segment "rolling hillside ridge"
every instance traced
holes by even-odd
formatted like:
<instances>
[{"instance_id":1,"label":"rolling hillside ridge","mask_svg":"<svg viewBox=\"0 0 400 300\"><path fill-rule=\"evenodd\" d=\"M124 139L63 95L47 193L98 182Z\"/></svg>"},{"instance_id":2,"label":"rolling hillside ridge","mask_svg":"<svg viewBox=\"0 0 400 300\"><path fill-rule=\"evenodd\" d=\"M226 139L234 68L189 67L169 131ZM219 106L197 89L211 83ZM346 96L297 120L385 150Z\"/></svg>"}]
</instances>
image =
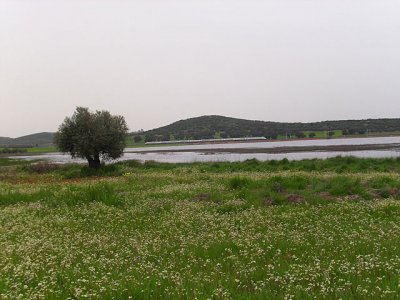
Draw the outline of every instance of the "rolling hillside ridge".
<instances>
[{"instance_id":1,"label":"rolling hillside ridge","mask_svg":"<svg viewBox=\"0 0 400 300\"><path fill-rule=\"evenodd\" d=\"M312 137L309 133L328 132L332 132L337 136L340 131L340 135L361 135L375 133L396 132L400 132L400 118L384 119L345 120L304 123L291 123L260 121L241 119L215 115L209 115L177 121L169 125L138 133L133 133L130 135L144 137L147 142L156 141L180 140L189 139L239 138L244 137L265 137L271 139L275 139L281 137ZM0 137L0 147L44 147L53 146L54 132L43 132L15 138Z\"/></svg>"},{"instance_id":2,"label":"rolling hillside ridge","mask_svg":"<svg viewBox=\"0 0 400 300\"><path fill-rule=\"evenodd\" d=\"M289 136L304 137L311 132L329 132L340 131L341 135L359 135L376 132L389 132L400 131L400 118L392 119L341 120L306 123L286 123L248 120L214 115L209 115L178 121L166 126L144 132L142 135L145 135L147 141L194 139L227 138L250 137L259 137L263 136L267 138L274 139L280 136Z\"/></svg>"}]
</instances>

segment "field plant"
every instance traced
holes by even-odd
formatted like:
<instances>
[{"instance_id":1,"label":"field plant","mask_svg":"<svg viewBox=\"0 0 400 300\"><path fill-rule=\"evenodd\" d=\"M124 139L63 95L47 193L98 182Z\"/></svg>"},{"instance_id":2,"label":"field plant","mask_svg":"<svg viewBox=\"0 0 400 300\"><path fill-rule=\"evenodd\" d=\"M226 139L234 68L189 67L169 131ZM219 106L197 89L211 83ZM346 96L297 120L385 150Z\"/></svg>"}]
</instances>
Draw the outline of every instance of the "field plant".
<instances>
[{"instance_id":1,"label":"field plant","mask_svg":"<svg viewBox=\"0 0 400 300\"><path fill-rule=\"evenodd\" d=\"M42 153L57 152L57 148L55 147L32 147L27 149L28 153Z\"/></svg>"},{"instance_id":2,"label":"field plant","mask_svg":"<svg viewBox=\"0 0 400 300\"><path fill-rule=\"evenodd\" d=\"M400 299L400 159L362 159L338 157L326 160L260 162L255 160L238 163L169 164L129 161L93 171L78 165L54 165L36 162L32 163L0 158L0 299Z\"/></svg>"}]
</instances>

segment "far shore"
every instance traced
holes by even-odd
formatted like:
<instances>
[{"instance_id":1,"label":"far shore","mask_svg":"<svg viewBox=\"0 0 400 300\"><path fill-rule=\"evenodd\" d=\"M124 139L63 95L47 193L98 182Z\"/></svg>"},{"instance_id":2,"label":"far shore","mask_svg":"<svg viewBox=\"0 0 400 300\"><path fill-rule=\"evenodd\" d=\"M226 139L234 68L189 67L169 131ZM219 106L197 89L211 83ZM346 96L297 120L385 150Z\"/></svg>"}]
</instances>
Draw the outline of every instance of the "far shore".
<instances>
[{"instance_id":1,"label":"far shore","mask_svg":"<svg viewBox=\"0 0 400 300\"><path fill-rule=\"evenodd\" d=\"M286 147L266 148L220 148L206 149L208 148L200 149L183 149L161 150L155 150L135 151L133 152L143 154L150 153L160 153L183 152L199 152L207 154L220 153L260 153L275 154L284 153L307 152L323 151L336 152L360 151L383 150L387 150L400 149L400 144L367 144L365 145L341 145L319 146L300 146L292 147L284 146ZM125 151L128 153L133 151Z\"/></svg>"},{"instance_id":2,"label":"far shore","mask_svg":"<svg viewBox=\"0 0 400 300\"><path fill-rule=\"evenodd\" d=\"M387 150L400 149L400 143L371 144L357 145L331 145L325 146L321 145L315 146L286 146L270 148L245 148L239 146L235 148L218 148L218 145L235 144L260 143L290 142L312 140L326 140L319 138L304 138L300 139L287 139L265 140L239 141L231 142L227 141L223 142L219 142L215 141L211 143L172 144L164 145L130 145L125 149L124 153L136 153L140 154L153 153L191 152L195 152L207 154L222 153L237 153L248 154L257 153L276 154L285 153L308 152L326 151L333 152L367 151L376 150ZM45 154L60 153L55 147L53 148L42 148L46 151L40 151L40 148L31 148L31 151L20 153L0 153L0 158L8 157L13 158L17 158L21 156L33 156ZM372 138L394 137L394 134L390 136L359 136L335 137L331 139ZM197 146L213 144L215 148L204 148L188 149L186 148L178 149L182 146L195 145ZM178 147L174 149L154 149L152 148L165 147ZM144 149L138 151L137 149Z\"/></svg>"}]
</instances>

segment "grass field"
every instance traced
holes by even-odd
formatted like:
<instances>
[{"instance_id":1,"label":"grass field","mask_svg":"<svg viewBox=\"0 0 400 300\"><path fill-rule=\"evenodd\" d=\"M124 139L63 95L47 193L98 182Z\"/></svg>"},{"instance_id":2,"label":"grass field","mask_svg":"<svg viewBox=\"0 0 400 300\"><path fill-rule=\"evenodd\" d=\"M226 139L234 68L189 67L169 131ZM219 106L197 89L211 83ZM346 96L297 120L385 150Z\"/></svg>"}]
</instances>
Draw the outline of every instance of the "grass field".
<instances>
[{"instance_id":1,"label":"grass field","mask_svg":"<svg viewBox=\"0 0 400 300\"><path fill-rule=\"evenodd\" d=\"M33 147L29 148L17 148L15 149L20 149L26 152L27 153L43 153L56 152L58 151L56 147ZM1 148L0 146L0 153L3 149L7 149L6 150L9 148ZM22 153L24 153L23 151Z\"/></svg>"},{"instance_id":2,"label":"grass field","mask_svg":"<svg viewBox=\"0 0 400 300\"><path fill-rule=\"evenodd\" d=\"M241 163L170 164L127 162L108 166L97 172L75 165L32 164L0 158L0 299L280 299L399 299L400 292L400 159L373 159L335 158L326 160L260 162L252 160Z\"/></svg>"},{"instance_id":3,"label":"grass field","mask_svg":"<svg viewBox=\"0 0 400 300\"><path fill-rule=\"evenodd\" d=\"M327 138L328 136L328 131L313 131L314 135L315 133L315 138ZM334 134L332 137L332 138L339 137L343 137L342 131L340 130L333 130ZM305 136L309 136L309 131L305 132L303 132L307 135Z\"/></svg>"},{"instance_id":4,"label":"grass field","mask_svg":"<svg viewBox=\"0 0 400 300\"><path fill-rule=\"evenodd\" d=\"M58 151L56 147L34 147L32 148L27 148L28 153L43 153L56 152Z\"/></svg>"}]
</instances>

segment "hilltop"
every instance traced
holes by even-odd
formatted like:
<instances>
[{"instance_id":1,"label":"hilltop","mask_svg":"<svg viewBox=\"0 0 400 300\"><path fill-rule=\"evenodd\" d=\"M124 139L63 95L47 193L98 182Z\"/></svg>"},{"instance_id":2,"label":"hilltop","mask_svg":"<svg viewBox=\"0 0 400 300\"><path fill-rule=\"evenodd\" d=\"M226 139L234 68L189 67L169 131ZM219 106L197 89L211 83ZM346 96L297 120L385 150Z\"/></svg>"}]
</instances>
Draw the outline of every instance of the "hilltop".
<instances>
[{"instance_id":1,"label":"hilltop","mask_svg":"<svg viewBox=\"0 0 400 300\"><path fill-rule=\"evenodd\" d=\"M304 137L311 132L332 132L332 136L336 130L344 135L355 134L361 134L377 132L387 132L400 131L400 118L392 119L376 119L354 120L327 121L307 123L293 123L271 122L241 119L215 115L209 115L178 121L166 126L143 132L141 135L144 135L147 141L167 140L196 139L248 137L257 137L262 136L273 139L279 136L291 136Z\"/></svg>"}]
</instances>

